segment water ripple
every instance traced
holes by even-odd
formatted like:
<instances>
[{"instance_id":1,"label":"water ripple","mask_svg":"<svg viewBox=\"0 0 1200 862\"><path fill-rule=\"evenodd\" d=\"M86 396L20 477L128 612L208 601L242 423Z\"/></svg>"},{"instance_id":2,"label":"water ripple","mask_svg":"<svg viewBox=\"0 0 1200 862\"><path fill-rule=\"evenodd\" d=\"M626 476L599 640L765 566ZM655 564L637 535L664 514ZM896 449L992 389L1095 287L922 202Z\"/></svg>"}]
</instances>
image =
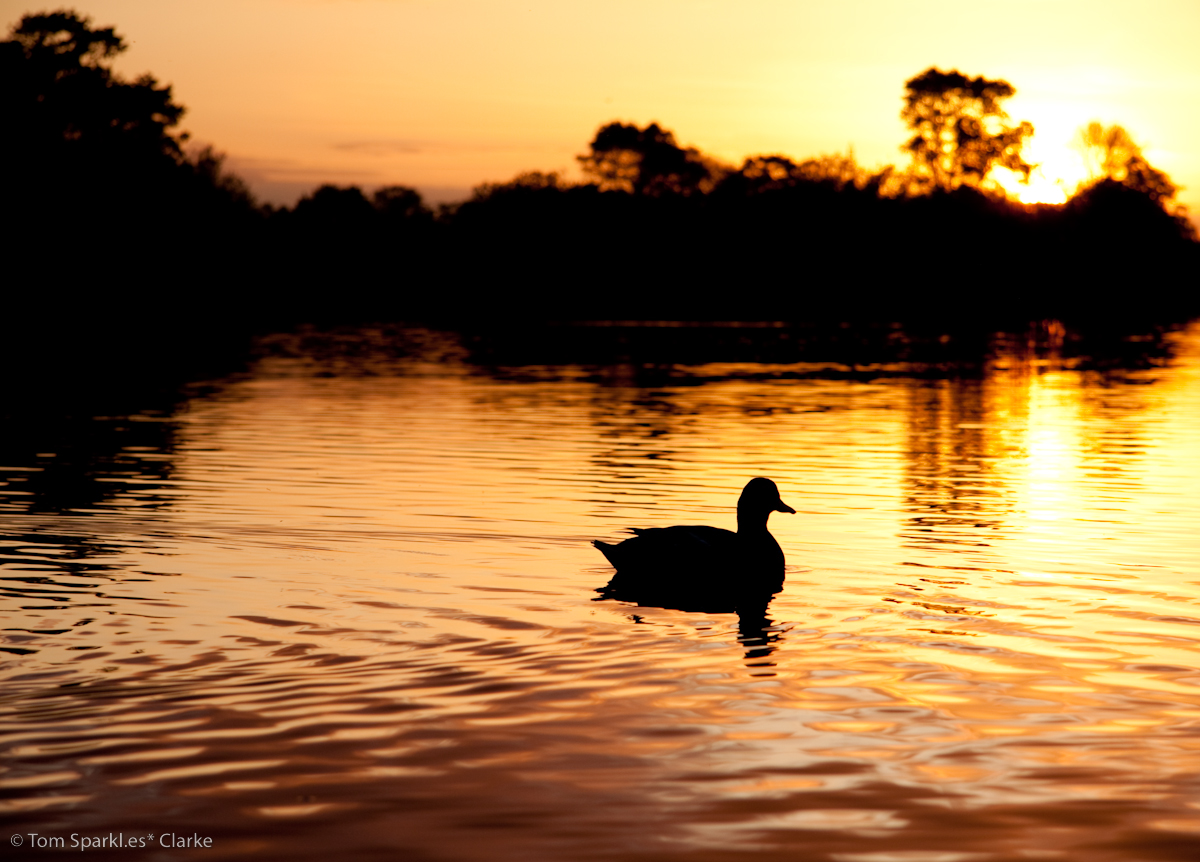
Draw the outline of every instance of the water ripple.
<instances>
[{"instance_id":1,"label":"water ripple","mask_svg":"<svg viewBox=\"0 0 1200 862\"><path fill-rule=\"evenodd\" d=\"M1200 475L1200 331L1177 334L1172 365L1105 376L1040 359L999 356L982 377L821 378L808 371L741 364L678 370L642 388L629 378L560 368L480 375L442 338L421 334L439 358L340 359L278 344L254 371L200 390L171 414L96 418L93 438L109 442L81 469L46 450L3 452L0 549L0 818L13 832L213 835L213 858L781 859L934 862L1028 858L1191 860L1200 826L1195 794L1200 762L1200 508L1192 492ZM587 541L620 536L622 528L692 522L730 526L738 488L752 475L771 475L799 514L771 520L790 562L786 586L759 620L602 601L595 591L612 574Z\"/></svg>"}]
</instances>

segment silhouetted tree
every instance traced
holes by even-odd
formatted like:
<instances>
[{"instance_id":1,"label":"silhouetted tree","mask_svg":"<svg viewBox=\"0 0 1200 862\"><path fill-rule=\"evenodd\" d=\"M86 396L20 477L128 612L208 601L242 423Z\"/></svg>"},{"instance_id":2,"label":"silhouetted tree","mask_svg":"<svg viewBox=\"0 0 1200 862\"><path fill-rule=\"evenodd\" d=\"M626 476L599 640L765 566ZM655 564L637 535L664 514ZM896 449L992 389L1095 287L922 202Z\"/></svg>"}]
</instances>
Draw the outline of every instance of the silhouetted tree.
<instances>
[{"instance_id":1,"label":"silhouetted tree","mask_svg":"<svg viewBox=\"0 0 1200 862\"><path fill-rule=\"evenodd\" d=\"M566 191L573 186L569 183L564 181L557 172L526 171L519 174L510 181L502 183L483 183L473 189L471 201L482 201L496 196L511 195L524 195L544 191Z\"/></svg>"},{"instance_id":2,"label":"silhouetted tree","mask_svg":"<svg viewBox=\"0 0 1200 862\"><path fill-rule=\"evenodd\" d=\"M224 170L225 155L217 152L210 146L204 146L186 155L179 166L182 170L177 173L189 183L193 207L197 205L201 213L216 214L222 218L245 225L260 222L263 214L246 182L239 176Z\"/></svg>"},{"instance_id":3,"label":"silhouetted tree","mask_svg":"<svg viewBox=\"0 0 1200 862\"><path fill-rule=\"evenodd\" d=\"M1153 224L1163 225L1163 219L1156 215L1134 196L1113 188L1117 185L1134 192L1153 203L1173 220L1180 234L1189 239L1196 239L1195 227L1187 216L1187 208L1175 200L1178 188L1166 173L1149 164L1140 147L1123 127L1116 125L1107 127L1093 121L1079 131L1075 144L1082 154L1090 176L1080 187L1070 203L1072 211L1089 213L1093 220L1097 212L1103 212L1110 221L1115 218L1127 223L1137 212L1142 214L1136 221L1139 231L1154 230Z\"/></svg>"},{"instance_id":4,"label":"silhouetted tree","mask_svg":"<svg viewBox=\"0 0 1200 862\"><path fill-rule=\"evenodd\" d=\"M112 28L97 28L74 11L60 11L25 15L0 45L0 210L5 218L3 345L0 388L39 389L93 394L122 388L130 380L169 379L195 355L237 336L246 319L247 291L234 281L247 275L242 255L247 226L262 221L243 183L222 171L220 156L208 148L186 155L183 136L174 130L184 110L150 75L126 81L111 66L127 44Z\"/></svg>"},{"instance_id":5,"label":"silhouetted tree","mask_svg":"<svg viewBox=\"0 0 1200 862\"><path fill-rule=\"evenodd\" d=\"M372 204L385 222L393 225L421 223L426 225L432 221L433 213L424 203L420 193L412 188L393 184L376 190L371 199Z\"/></svg>"},{"instance_id":6,"label":"silhouetted tree","mask_svg":"<svg viewBox=\"0 0 1200 862\"><path fill-rule=\"evenodd\" d=\"M852 153L825 155L798 163L782 155L757 156L746 159L740 169L725 174L720 184L722 190L734 187L742 194L763 194L783 191L804 183L825 185L837 191L848 189L868 189L875 194L879 193L881 184L891 176L893 169L889 166L877 172L869 171L858 165Z\"/></svg>"},{"instance_id":7,"label":"silhouetted tree","mask_svg":"<svg viewBox=\"0 0 1200 862\"><path fill-rule=\"evenodd\" d=\"M915 135L902 148L911 154L913 161L909 183L911 191L952 190L962 185L979 187L987 178L989 171L996 166L1007 168L1027 177L1034 166L1024 161L1020 153L1025 139L1033 133L1033 126L1026 121L1014 126L1000 106L1001 101L1012 96L1016 91L1008 82L977 77L972 79L956 71L944 72L932 67L906 82L905 105L900 115Z\"/></svg>"},{"instance_id":8,"label":"silhouetted tree","mask_svg":"<svg viewBox=\"0 0 1200 862\"><path fill-rule=\"evenodd\" d=\"M3 108L8 127L2 143L9 155L22 155L40 164L57 163L85 156L140 160L164 160L172 164L181 156L180 138L170 133L185 109L172 101L170 87L159 87L149 74L129 83L112 72L111 61L128 47L112 28L92 29L89 20L71 11L25 15L11 33L12 38L0 45L0 62L3 68Z\"/></svg>"},{"instance_id":9,"label":"silhouetted tree","mask_svg":"<svg viewBox=\"0 0 1200 862\"><path fill-rule=\"evenodd\" d=\"M377 212L359 186L338 187L328 183L317 188L312 194L302 197L294 207L294 218L299 224L329 231L360 231L373 224Z\"/></svg>"},{"instance_id":10,"label":"silhouetted tree","mask_svg":"<svg viewBox=\"0 0 1200 862\"><path fill-rule=\"evenodd\" d=\"M1123 127L1115 125L1106 128L1100 122L1092 122L1080 130L1076 143L1083 156L1090 175L1088 184L1105 179L1116 181L1144 193L1157 202L1164 204L1174 197L1178 188L1165 173L1152 167L1143 156L1141 148Z\"/></svg>"},{"instance_id":11,"label":"silhouetted tree","mask_svg":"<svg viewBox=\"0 0 1200 862\"><path fill-rule=\"evenodd\" d=\"M673 134L653 122L642 130L633 124L614 122L600 128L591 143L589 153L578 157L585 174L593 178L602 190L621 190L636 194L657 196L666 194L689 195L710 191L723 172L715 161L704 156L697 149L679 147Z\"/></svg>"},{"instance_id":12,"label":"silhouetted tree","mask_svg":"<svg viewBox=\"0 0 1200 862\"><path fill-rule=\"evenodd\" d=\"M4 118L4 133L0 137L0 201L6 211L22 214L16 229L22 240L63 262L73 258L92 261L101 249L110 265L119 266L127 276L160 277L189 257L206 265L235 252L233 240L261 220L245 184L221 170L222 157L207 148L188 156L182 147L187 136L174 130L185 109L172 100L171 90L146 74L130 82L113 72L112 62L128 46L112 28L93 28L89 20L70 10L25 15L0 47L0 109ZM204 247L203 256L183 250Z\"/></svg>"},{"instance_id":13,"label":"silhouetted tree","mask_svg":"<svg viewBox=\"0 0 1200 862\"><path fill-rule=\"evenodd\" d=\"M358 185L342 187L326 183L300 199L286 218L289 223L304 229L340 232L350 231L358 235L365 231L374 232L396 228L403 229L413 223L427 223L432 220L432 212L425 205L419 192L407 186L390 186L378 188L369 199Z\"/></svg>"},{"instance_id":14,"label":"silhouetted tree","mask_svg":"<svg viewBox=\"0 0 1200 862\"><path fill-rule=\"evenodd\" d=\"M439 236L432 212L427 208L416 190L402 186L382 187L369 196L359 187L325 184L300 199L293 208L276 210L271 214L268 234L273 280L269 316L286 324L305 321L346 322L410 313L430 303L429 268L439 257Z\"/></svg>"}]
</instances>

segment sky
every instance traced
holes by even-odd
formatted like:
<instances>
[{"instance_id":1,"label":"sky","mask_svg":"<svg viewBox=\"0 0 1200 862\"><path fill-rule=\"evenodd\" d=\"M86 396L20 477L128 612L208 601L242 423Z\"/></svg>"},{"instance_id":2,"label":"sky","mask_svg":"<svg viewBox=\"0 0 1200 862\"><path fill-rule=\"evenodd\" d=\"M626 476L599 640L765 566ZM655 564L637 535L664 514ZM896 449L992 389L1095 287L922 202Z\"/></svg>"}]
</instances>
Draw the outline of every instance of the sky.
<instances>
[{"instance_id":1,"label":"sky","mask_svg":"<svg viewBox=\"0 0 1200 862\"><path fill-rule=\"evenodd\" d=\"M609 0L605 3L550 0L78 0L72 6L100 26L114 25L131 46L116 65L128 77L150 72L188 109L181 125L197 143L212 144L263 200L285 205L321 183L416 186L431 201L462 199L479 183L503 181L530 169L579 176L576 159L604 122L659 122L685 144L735 165L747 156L778 153L797 159L849 150L867 167L906 163L899 149L907 135L899 116L905 81L931 66L1007 80L1018 92L1005 106L1014 120L1030 120L1037 131L1025 154L1040 165L1022 199L1061 201L1083 177L1083 164L1071 141L1088 121L1124 125L1152 163L1185 187L1180 197L1196 217L1200 205L1200 0L1014 0L1001 4L867 0ZM9 28L24 14L60 7L0 0L0 17Z\"/></svg>"}]
</instances>

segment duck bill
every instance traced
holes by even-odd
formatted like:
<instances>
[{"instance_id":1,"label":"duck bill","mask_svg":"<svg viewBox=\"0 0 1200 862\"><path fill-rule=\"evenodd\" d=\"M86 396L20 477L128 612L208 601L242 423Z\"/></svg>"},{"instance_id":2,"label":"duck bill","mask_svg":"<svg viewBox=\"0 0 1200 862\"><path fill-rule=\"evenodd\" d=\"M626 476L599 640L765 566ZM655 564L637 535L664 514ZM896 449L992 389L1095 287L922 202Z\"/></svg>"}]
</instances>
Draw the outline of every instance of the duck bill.
<instances>
[{"instance_id":1,"label":"duck bill","mask_svg":"<svg viewBox=\"0 0 1200 862\"><path fill-rule=\"evenodd\" d=\"M777 505L773 511L795 514L795 510L786 504L781 499L777 501Z\"/></svg>"}]
</instances>

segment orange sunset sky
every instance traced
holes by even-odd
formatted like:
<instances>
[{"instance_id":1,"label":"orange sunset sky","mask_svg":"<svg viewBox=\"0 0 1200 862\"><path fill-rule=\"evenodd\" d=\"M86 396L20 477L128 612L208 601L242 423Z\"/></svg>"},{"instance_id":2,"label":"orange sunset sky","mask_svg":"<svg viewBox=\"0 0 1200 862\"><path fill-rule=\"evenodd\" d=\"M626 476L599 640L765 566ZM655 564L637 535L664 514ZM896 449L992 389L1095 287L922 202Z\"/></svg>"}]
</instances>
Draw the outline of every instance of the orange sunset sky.
<instances>
[{"instance_id":1,"label":"orange sunset sky","mask_svg":"<svg viewBox=\"0 0 1200 862\"><path fill-rule=\"evenodd\" d=\"M903 164L904 127L898 117L904 81L932 65L1009 80L1019 92L1007 105L1012 118L1032 121L1037 132L1026 154L1041 166L1021 199L1061 201L1083 177L1083 162L1070 143L1080 127L1092 120L1125 125L1155 166L1185 187L1179 199L1200 212L1200 0L1016 0L999 4L878 0L609 0L601 3L560 0L94 0L52 5L0 0L5 25L10 28L24 13L68 6L123 34L132 47L117 63L127 76L150 71L188 110L182 124L196 142L213 144L264 200L287 204L319 183L416 186L435 202L465 197L472 186L533 169L578 175L574 156L584 151L596 128L607 121L660 122L686 144L734 164L753 154L781 153L797 159L852 148L863 165Z\"/></svg>"}]
</instances>

